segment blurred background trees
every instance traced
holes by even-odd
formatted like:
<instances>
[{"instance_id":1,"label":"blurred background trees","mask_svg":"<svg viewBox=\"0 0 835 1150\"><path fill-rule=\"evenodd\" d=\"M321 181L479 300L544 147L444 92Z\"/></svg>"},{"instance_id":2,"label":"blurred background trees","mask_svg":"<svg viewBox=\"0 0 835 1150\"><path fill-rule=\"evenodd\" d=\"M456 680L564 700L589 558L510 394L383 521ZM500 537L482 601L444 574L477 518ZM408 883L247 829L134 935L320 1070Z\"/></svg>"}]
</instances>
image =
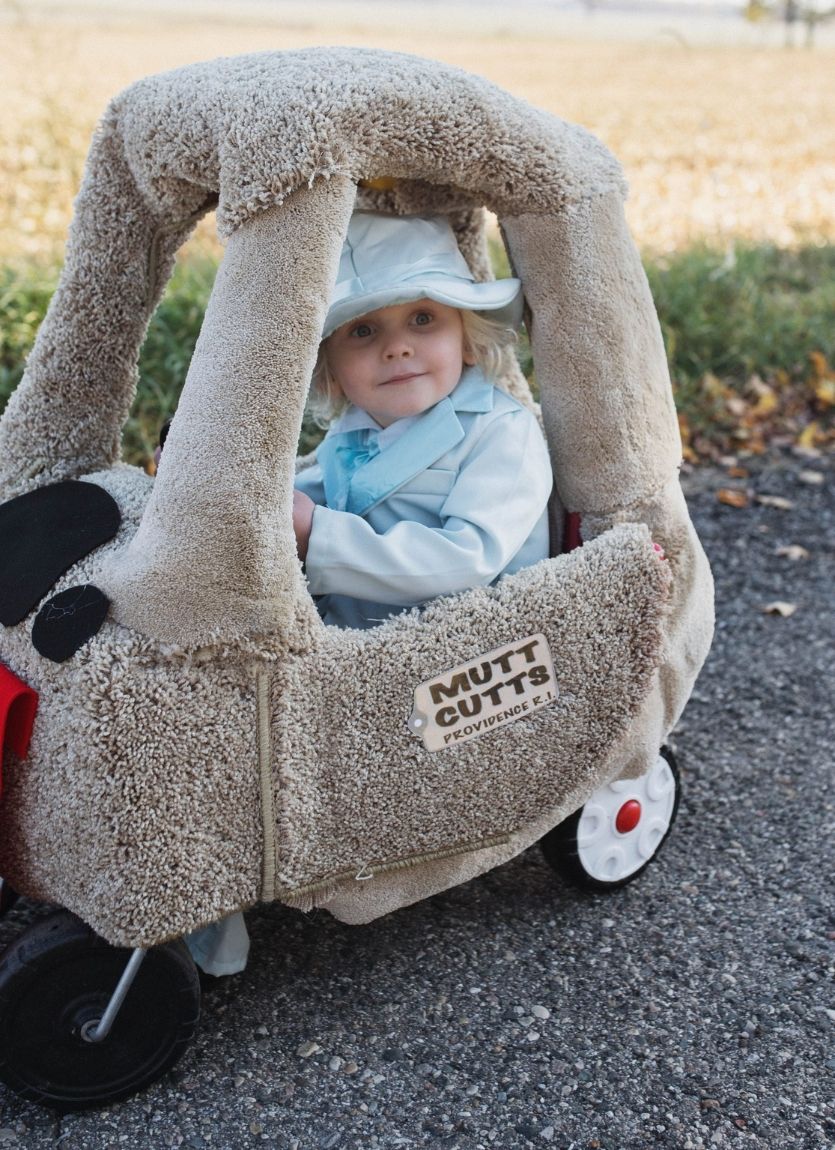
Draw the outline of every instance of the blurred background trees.
<instances>
[{"instance_id":1,"label":"blurred background trees","mask_svg":"<svg viewBox=\"0 0 835 1150\"><path fill-rule=\"evenodd\" d=\"M746 18L752 22L760 22L766 20L782 20L785 30L785 45L791 47L796 45L798 30L802 28L803 41L806 47L813 46L817 26L835 18L835 5L815 0L748 0L745 11Z\"/></svg>"}]
</instances>

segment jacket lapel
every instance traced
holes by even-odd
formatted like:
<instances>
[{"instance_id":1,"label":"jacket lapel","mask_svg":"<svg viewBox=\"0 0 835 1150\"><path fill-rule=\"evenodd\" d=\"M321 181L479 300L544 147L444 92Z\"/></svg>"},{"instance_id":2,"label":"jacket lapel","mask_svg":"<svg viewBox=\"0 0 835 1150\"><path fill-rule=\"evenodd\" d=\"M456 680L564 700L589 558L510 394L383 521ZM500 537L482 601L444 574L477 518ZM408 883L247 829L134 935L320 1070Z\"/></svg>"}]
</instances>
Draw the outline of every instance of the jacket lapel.
<instances>
[{"instance_id":1,"label":"jacket lapel","mask_svg":"<svg viewBox=\"0 0 835 1150\"><path fill-rule=\"evenodd\" d=\"M414 422L410 428L400 436L391 448L383 451L357 470L350 484L346 509L353 514L363 515L388 495L415 477L462 440L465 433L451 401L447 396Z\"/></svg>"},{"instance_id":2,"label":"jacket lapel","mask_svg":"<svg viewBox=\"0 0 835 1150\"><path fill-rule=\"evenodd\" d=\"M317 460L322 470L327 506L362 516L386 497L429 467L461 441L466 435L457 412L486 412L493 408L493 387L478 368L467 368L454 391L419 417L389 446L382 445L378 454L360 465L349 476L340 462L341 448L360 450L372 428L385 435L365 412L353 408L335 424L317 450Z\"/></svg>"}]
</instances>

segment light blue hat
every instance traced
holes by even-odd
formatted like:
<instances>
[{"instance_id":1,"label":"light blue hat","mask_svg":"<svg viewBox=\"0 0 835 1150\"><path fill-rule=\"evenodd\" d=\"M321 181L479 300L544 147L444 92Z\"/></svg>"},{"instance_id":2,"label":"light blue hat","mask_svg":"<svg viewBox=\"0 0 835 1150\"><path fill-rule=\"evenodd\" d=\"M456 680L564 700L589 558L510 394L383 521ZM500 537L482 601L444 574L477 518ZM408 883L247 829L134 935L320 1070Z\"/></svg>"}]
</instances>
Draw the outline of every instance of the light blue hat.
<instances>
[{"instance_id":1,"label":"light blue hat","mask_svg":"<svg viewBox=\"0 0 835 1150\"><path fill-rule=\"evenodd\" d=\"M380 308L426 298L457 308L490 313L498 321L515 327L521 322L523 305L521 281L512 277L490 282L476 282L459 248L453 231L447 219L441 216L397 217L375 212L359 211L353 214L342 250L336 284L323 331L323 339L347 322Z\"/></svg>"}]
</instances>

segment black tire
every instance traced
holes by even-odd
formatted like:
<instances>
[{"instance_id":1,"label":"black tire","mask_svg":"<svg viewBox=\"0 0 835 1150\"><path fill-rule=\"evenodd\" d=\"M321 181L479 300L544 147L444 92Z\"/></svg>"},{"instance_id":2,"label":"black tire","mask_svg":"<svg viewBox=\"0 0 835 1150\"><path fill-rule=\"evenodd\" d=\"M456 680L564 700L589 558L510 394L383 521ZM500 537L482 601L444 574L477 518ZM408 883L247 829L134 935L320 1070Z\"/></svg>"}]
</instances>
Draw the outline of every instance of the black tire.
<instances>
[{"instance_id":1,"label":"black tire","mask_svg":"<svg viewBox=\"0 0 835 1150\"><path fill-rule=\"evenodd\" d=\"M178 940L148 950L108 1036L98 1044L84 1038L83 1027L101 1016L131 956L131 949L112 947L74 916L61 910L31 927L10 945L0 962L0 1078L19 1096L63 1112L102 1106L132 1095L155 1081L177 1061L190 1041L199 1019L200 991L196 968L184 943Z\"/></svg>"},{"instance_id":2,"label":"black tire","mask_svg":"<svg viewBox=\"0 0 835 1150\"><path fill-rule=\"evenodd\" d=\"M607 891L622 887L635 880L657 856L672 829L679 806L681 789L680 772L670 747L661 747L660 755L669 767L674 783L673 805L665 832L655 845L651 855L641 865L637 865L626 874L612 880L607 880L589 873L584 863L578 841L578 827L586 806L581 807L541 839L540 844L545 859L551 868L574 885L588 890Z\"/></svg>"}]
</instances>

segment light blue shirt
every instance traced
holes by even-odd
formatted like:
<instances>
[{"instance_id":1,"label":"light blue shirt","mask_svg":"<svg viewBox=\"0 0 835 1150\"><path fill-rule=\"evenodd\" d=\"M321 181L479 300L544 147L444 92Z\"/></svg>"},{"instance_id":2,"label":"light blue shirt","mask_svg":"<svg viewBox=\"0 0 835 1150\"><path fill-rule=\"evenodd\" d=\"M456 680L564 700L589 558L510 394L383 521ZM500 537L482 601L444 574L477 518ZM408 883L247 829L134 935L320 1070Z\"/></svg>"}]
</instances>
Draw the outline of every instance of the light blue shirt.
<instances>
[{"instance_id":1,"label":"light blue shirt","mask_svg":"<svg viewBox=\"0 0 835 1150\"><path fill-rule=\"evenodd\" d=\"M316 452L316 463L296 476L295 486L316 502L306 561L308 584L325 622L344 627L370 628L391 615L440 595L494 583L498 578L549 556L547 504L552 485L550 461L542 432L533 414L486 379L478 368L467 368L453 393L426 411L382 428L366 412L352 406L333 424Z\"/></svg>"}]
</instances>

